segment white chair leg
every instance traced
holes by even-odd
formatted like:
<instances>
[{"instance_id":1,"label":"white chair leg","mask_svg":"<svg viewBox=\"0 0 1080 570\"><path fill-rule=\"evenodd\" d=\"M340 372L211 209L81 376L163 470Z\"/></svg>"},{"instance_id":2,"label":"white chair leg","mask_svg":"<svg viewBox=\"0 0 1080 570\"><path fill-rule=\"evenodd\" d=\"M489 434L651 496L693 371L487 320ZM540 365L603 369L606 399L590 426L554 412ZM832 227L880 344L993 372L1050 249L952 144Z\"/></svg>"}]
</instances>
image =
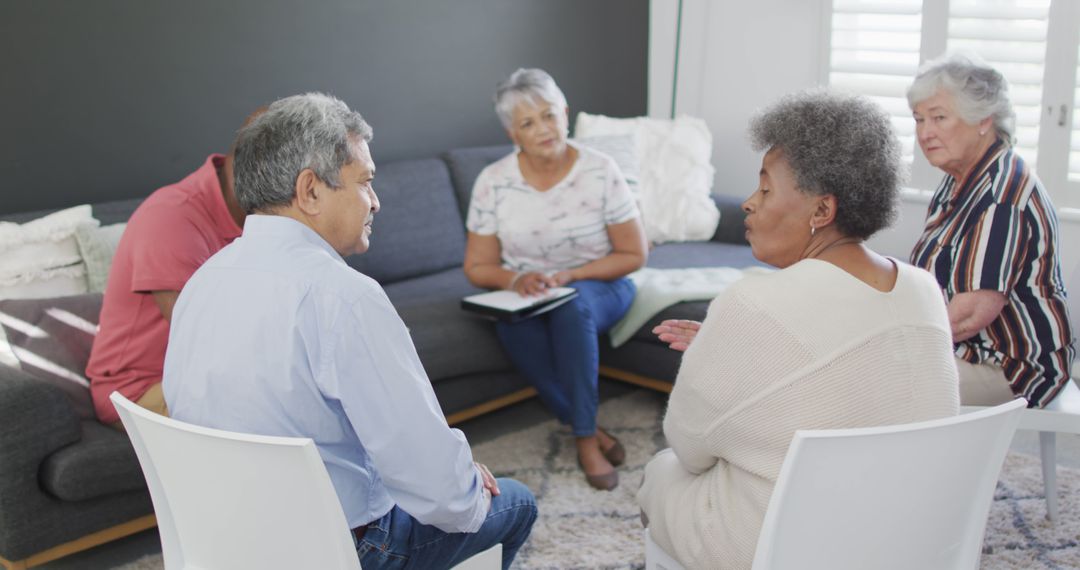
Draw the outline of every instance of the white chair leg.
<instances>
[{"instance_id":1,"label":"white chair leg","mask_svg":"<svg viewBox=\"0 0 1080 570\"><path fill-rule=\"evenodd\" d=\"M1056 432L1039 432L1040 447L1047 517L1055 525L1058 520L1058 509L1056 479Z\"/></svg>"}]
</instances>

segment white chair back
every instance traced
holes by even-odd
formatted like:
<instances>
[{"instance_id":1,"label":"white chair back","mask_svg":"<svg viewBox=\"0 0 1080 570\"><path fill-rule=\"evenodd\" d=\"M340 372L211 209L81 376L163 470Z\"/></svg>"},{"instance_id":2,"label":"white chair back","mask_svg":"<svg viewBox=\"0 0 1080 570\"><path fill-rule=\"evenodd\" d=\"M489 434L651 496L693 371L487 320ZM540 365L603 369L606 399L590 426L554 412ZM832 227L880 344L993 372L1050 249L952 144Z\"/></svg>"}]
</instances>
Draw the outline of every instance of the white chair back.
<instances>
[{"instance_id":1,"label":"white chair back","mask_svg":"<svg viewBox=\"0 0 1080 570\"><path fill-rule=\"evenodd\" d=\"M310 439L274 437L241 434L191 425L146 411L115 392L110 396L132 441L149 487L161 536L164 561L166 569L230 570L304 568L361 570L355 546L338 499L316 447Z\"/></svg>"},{"instance_id":2,"label":"white chair back","mask_svg":"<svg viewBox=\"0 0 1080 570\"><path fill-rule=\"evenodd\" d=\"M1018 400L992 408L951 418L896 426L842 430L800 431L795 434L770 501L756 551L753 570L840 570L975 569L978 565L985 527L998 476L1025 402Z\"/></svg>"}]
</instances>

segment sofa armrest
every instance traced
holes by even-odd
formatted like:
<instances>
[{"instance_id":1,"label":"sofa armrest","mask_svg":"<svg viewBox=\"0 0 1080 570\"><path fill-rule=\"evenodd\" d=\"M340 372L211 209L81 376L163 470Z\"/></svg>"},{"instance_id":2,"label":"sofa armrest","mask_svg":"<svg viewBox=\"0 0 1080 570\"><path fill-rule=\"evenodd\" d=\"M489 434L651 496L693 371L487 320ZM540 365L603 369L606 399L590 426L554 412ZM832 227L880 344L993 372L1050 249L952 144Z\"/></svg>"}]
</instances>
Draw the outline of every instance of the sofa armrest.
<instances>
[{"instance_id":1,"label":"sofa armrest","mask_svg":"<svg viewBox=\"0 0 1080 570\"><path fill-rule=\"evenodd\" d=\"M0 416L3 428L0 432L0 495L5 495L19 482L30 477L36 488L39 466L44 458L59 449L81 440L81 429L79 419L66 395L58 388L34 379L24 372L6 365L0 365Z\"/></svg>"},{"instance_id":2,"label":"sofa armrest","mask_svg":"<svg viewBox=\"0 0 1080 570\"><path fill-rule=\"evenodd\" d=\"M711 194L711 197L720 211L720 220L711 241L745 245L750 245L745 236L745 228L743 224L746 215L741 206L743 200L737 197L726 195Z\"/></svg>"}]
</instances>

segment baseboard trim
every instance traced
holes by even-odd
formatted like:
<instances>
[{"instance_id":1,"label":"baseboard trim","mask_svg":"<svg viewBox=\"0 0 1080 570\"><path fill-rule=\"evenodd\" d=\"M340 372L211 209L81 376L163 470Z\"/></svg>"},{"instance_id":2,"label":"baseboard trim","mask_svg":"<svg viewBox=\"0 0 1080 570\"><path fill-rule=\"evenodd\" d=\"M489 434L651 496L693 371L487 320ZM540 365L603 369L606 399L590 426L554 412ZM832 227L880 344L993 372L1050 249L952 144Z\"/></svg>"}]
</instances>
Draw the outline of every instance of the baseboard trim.
<instances>
[{"instance_id":1,"label":"baseboard trim","mask_svg":"<svg viewBox=\"0 0 1080 570\"><path fill-rule=\"evenodd\" d=\"M537 395L535 388L529 387L461 411L459 411L447 416L447 421L450 426L462 422L527 399Z\"/></svg>"},{"instance_id":2,"label":"baseboard trim","mask_svg":"<svg viewBox=\"0 0 1080 570\"><path fill-rule=\"evenodd\" d=\"M665 393L671 393L674 383L654 379L618 369L608 366L601 365L599 368L599 374L604 377L613 379L648 388Z\"/></svg>"},{"instance_id":3,"label":"baseboard trim","mask_svg":"<svg viewBox=\"0 0 1080 570\"><path fill-rule=\"evenodd\" d=\"M8 570L22 570L32 568L99 545L152 528L156 526L156 516L151 514L99 531L95 532L37 553L18 561L10 561L0 556L0 563Z\"/></svg>"}]
</instances>

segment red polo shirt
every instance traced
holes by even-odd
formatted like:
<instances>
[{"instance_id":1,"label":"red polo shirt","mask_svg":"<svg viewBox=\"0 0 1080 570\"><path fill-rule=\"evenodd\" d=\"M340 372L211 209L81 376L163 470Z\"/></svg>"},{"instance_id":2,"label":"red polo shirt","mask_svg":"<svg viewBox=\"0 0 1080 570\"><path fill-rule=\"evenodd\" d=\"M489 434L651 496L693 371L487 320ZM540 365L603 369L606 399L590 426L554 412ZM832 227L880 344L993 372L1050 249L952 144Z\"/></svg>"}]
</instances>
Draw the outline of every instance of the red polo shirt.
<instances>
[{"instance_id":1,"label":"red polo shirt","mask_svg":"<svg viewBox=\"0 0 1080 570\"><path fill-rule=\"evenodd\" d=\"M110 268L100 319L100 327L93 344L86 372L91 384L91 393L98 419L106 424L120 420L108 397L115 389L133 401L137 400L153 385L161 382L169 327L150 292L161 290L180 291L193 273L211 256L240 235L241 231L229 213L223 197L217 173L224 160L224 155L210 155L200 168L179 182L157 190L138 207L128 222Z\"/></svg>"}]
</instances>

